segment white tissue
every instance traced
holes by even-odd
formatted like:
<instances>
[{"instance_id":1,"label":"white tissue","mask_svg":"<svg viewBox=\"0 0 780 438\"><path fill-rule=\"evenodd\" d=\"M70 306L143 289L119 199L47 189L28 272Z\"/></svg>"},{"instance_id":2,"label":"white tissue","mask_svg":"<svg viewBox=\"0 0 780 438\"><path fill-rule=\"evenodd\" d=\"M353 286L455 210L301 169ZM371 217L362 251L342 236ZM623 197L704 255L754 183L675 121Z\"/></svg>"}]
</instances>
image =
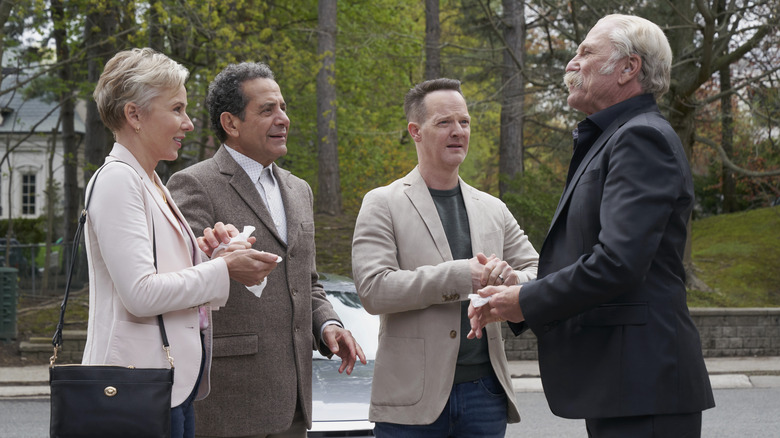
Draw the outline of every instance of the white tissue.
<instances>
[{"instance_id":1,"label":"white tissue","mask_svg":"<svg viewBox=\"0 0 780 438\"><path fill-rule=\"evenodd\" d=\"M230 243L222 243L217 247L216 247L212 253L212 258L216 258L217 254L226 249L231 243L238 242L246 242L250 235L255 231L255 227L250 225L246 225L241 232L237 235L231 238Z\"/></svg>"},{"instance_id":2,"label":"white tissue","mask_svg":"<svg viewBox=\"0 0 780 438\"><path fill-rule=\"evenodd\" d=\"M216 248L214 250L212 254L212 258L216 257L218 253L224 250L233 242L246 242L256 228L247 224L239 234L231 238L230 243L222 243ZM267 278L264 278L260 284L252 286L245 286L248 290L259 298L263 291L267 282ZM276 263L280 263L282 261L282 257L277 257Z\"/></svg>"},{"instance_id":3,"label":"white tissue","mask_svg":"<svg viewBox=\"0 0 780 438\"><path fill-rule=\"evenodd\" d=\"M471 301L471 304L476 308L480 307L490 302L490 297L481 297L480 295L476 294L469 294L468 297Z\"/></svg>"}]
</instances>

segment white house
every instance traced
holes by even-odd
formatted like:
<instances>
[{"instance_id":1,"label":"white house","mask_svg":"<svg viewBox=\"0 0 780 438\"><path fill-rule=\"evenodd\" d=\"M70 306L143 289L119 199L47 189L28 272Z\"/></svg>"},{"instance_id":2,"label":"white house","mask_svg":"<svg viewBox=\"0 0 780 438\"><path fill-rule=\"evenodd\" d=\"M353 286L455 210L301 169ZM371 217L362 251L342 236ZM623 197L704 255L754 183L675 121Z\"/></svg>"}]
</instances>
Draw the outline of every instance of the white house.
<instances>
[{"instance_id":1,"label":"white house","mask_svg":"<svg viewBox=\"0 0 780 438\"><path fill-rule=\"evenodd\" d=\"M59 201L57 208L62 209L63 156L62 129L58 121L60 113L58 102L36 97L26 99L21 84L28 79L27 74L11 69L4 68L0 88L0 218L36 218L45 213L46 198L45 191L49 174L53 175L53 179L59 183ZM85 130L83 119L83 111L76 110L74 128L79 142L83 141ZM53 135L55 128L57 132L50 174L49 156Z\"/></svg>"}]
</instances>

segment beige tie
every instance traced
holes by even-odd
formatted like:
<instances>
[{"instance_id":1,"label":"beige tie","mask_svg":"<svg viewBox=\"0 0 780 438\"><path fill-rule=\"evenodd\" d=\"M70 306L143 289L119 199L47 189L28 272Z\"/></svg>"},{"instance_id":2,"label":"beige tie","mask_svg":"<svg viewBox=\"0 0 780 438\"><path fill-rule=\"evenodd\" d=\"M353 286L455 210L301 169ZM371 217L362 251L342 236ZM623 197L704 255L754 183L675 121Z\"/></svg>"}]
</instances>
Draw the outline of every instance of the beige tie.
<instances>
[{"instance_id":1,"label":"beige tie","mask_svg":"<svg viewBox=\"0 0 780 438\"><path fill-rule=\"evenodd\" d=\"M272 217L278 233L284 242L287 243L287 237L286 220L280 191L276 186L274 180L271 175L271 170L269 166L262 170L259 180L260 185L264 191L265 197L266 205Z\"/></svg>"}]
</instances>

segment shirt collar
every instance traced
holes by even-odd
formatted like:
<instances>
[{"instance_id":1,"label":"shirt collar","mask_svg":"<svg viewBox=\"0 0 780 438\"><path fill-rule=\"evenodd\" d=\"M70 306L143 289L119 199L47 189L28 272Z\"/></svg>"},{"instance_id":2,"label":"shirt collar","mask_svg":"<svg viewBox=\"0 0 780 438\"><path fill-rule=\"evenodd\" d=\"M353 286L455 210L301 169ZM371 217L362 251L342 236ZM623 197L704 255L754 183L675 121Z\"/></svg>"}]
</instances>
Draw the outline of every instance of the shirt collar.
<instances>
[{"instance_id":1,"label":"shirt collar","mask_svg":"<svg viewBox=\"0 0 780 438\"><path fill-rule=\"evenodd\" d=\"M611 123L618 119L621 115L630 111L636 108L645 106L649 103L654 103L655 101L652 94L643 94L628 99L611 106L593 114L587 117L603 131L607 129Z\"/></svg>"},{"instance_id":2,"label":"shirt collar","mask_svg":"<svg viewBox=\"0 0 780 438\"><path fill-rule=\"evenodd\" d=\"M228 152L249 177L252 182L257 183L262 171L266 168L262 164L224 144L223 145ZM272 179L276 182L273 169L275 163L271 163L269 167Z\"/></svg>"}]
</instances>

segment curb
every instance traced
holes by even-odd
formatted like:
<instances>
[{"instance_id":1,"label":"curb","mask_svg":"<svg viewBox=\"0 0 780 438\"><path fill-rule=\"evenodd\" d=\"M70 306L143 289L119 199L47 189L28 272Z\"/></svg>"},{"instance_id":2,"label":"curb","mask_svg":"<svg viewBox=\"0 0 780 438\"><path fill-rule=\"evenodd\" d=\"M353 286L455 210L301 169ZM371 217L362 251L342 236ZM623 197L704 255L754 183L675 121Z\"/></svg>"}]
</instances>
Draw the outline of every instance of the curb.
<instances>
[{"instance_id":1,"label":"curb","mask_svg":"<svg viewBox=\"0 0 780 438\"><path fill-rule=\"evenodd\" d=\"M713 389L780 388L780 357L743 357L741 358L705 358L709 372L710 381ZM49 398L49 365L34 365L19 367L0 367L0 399L29 398ZM508 366L512 379L512 383L515 393L536 392L543 392L537 361L509 361Z\"/></svg>"},{"instance_id":2,"label":"curb","mask_svg":"<svg viewBox=\"0 0 780 438\"><path fill-rule=\"evenodd\" d=\"M47 382L10 382L10 385L0 386L0 399L15 398L25 398L29 397L40 398L47 398L50 394L50 389ZM719 374L710 376L711 385L713 389L743 389L768 386L766 381L759 385L754 385L749 376L742 374ZM514 393L543 392L541 379L537 377L512 378ZM770 386L774 386L780 383L780 377L778 377L776 382L768 382ZM754 376L757 377L768 377L766 376Z\"/></svg>"}]
</instances>

